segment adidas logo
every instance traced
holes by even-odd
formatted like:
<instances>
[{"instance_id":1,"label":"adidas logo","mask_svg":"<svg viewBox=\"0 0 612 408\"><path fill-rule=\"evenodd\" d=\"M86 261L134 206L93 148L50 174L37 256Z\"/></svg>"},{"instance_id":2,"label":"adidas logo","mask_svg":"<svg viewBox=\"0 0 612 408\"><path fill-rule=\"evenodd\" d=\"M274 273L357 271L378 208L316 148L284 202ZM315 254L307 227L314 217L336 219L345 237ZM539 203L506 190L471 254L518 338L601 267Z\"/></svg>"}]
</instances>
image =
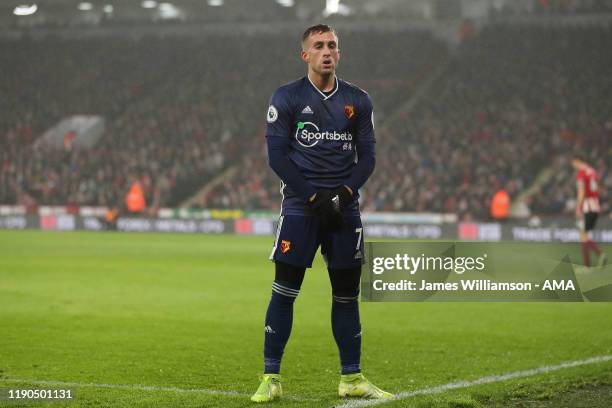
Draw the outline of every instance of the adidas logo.
<instances>
[{"instance_id":1,"label":"adidas logo","mask_svg":"<svg viewBox=\"0 0 612 408\"><path fill-rule=\"evenodd\" d=\"M303 114L313 114L313 110L307 105L302 111Z\"/></svg>"},{"instance_id":2,"label":"adidas logo","mask_svg":"<svg viewBox=\"0 0 612 408\"><path fill-rule=\"evenodd\" d=\"M266 333L275 334L277 333L268 325L269 326L265 326L264 330Z\"/></svg>"},{"instance_id":3,"label":"adidas logo","mask_svg":"<svg viewBox=\"0 0 612 408\"><path fill-rule=\"evenodd\" d=\"M361 331L355 335L354 338L361 338L362 334Z\"/></svg>"},{"instance_id":4,"label":"adidas logo","mask_svg":"<svg viewBox=\"0 0 612 408\"><path fill-rule=\"evenodd\" d=\"M356 253L354 258L355 260L362 259L362 257L363 257L361 252L359 249Z\"/></svg>"},{"instance_id":5,"label":"adidas logo","mask_svg":"<svg viewBox=\"0 0 612 408\"><path fill-rule=\"evenodd\" d=\"M340 199L338 195L337 195L333 197L331 201L332 201L333 207L335 211L340 212L341 212L340 205Z\"/></svg>"}]
</instances>

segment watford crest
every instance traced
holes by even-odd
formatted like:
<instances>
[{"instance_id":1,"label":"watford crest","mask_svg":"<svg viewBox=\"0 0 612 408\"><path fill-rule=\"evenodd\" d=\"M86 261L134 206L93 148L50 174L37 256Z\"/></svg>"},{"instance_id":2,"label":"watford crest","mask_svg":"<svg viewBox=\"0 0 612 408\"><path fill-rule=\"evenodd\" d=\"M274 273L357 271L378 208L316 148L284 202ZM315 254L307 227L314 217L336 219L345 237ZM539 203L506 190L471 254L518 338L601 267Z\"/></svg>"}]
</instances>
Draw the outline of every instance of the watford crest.
<instances>
[{"instance_id":1,"label":"watford crest","mask_svg":"<svg viewBox=\"0 0 612 408\"><path fill-rule=\"evenodd\" d=\"M345 105L344 108L344 112L347 118L350 119L355 115L355 110L353 105Z\"/></svg>"},{"instance_id":2,"label":"watford crest","mask_svg":"<svg viewBox=\"0 0 612 408\"><path fill-rule=\"evenodd\" d=\"M286 240L282 240L281 243L281 252L283 253L287 253L290 249L291 245L291 241Z\"/></svg>"}]
</instances>

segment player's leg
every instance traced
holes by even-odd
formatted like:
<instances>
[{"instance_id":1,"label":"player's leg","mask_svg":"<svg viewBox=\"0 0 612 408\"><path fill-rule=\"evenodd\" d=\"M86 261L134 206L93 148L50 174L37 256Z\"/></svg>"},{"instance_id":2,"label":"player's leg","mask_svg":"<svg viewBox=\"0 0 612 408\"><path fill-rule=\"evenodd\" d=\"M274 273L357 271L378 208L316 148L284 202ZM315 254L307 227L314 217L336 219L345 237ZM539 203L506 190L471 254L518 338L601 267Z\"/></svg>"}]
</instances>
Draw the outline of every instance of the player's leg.
<instances>
[{"instance_id":1,"label":"player's leg","mask_svg":"<svg viewBox=\"0 0 612 408\"><path fill-rule=\"evenodd\" d=\"M275 277L272 287L272 294L265 317L264 354L264 371L259 388L251 398L253 402L269 402L282 396L282 390L280 372L280 366L285 347L290 336L293 319L293 308L294 302L298 295L305 273L305 267L298 267L280 262L275 262Z\"/></svg>"},{"instance_id":2,"label":"player's leg","mask_svg":"<svg viewBox=\"0 0 612 408\"><path fill-rule=\"evenodd\" d=\"M605 256L595 242L590 238L590 233L594 228L597 222L598 214L592 212L588 212L584 214L584 218L583 227L580 232L581 245L584 262L587 267L590 267L590 256L589 252L592 251L598 256L598 265L603 265L605 262Z\"/></svg>"},{"instance_id":3,"label":"player's leg","mask_svg":"<svg viewBox=\"0 0 612 408\"><path fill-rule=\"evenodd\" d=\"M591 223L593 219L588 215L591 213L584 213L582 222L580 224L580 234L581 248L584 264L587 268L590 267L590 243L589 232L592 227Z\"/></svg>"},{"instance_id":4,"label":"player's leg","mask_svg":"<svg viewBox=\"0 0 612 408\"><path fill-rule=\"evenodd\" d=\"M593 251L598 257L597 266L604 266L606 260L606 256L596 243L592 240L589 234L593 231L596 225L598 217L598 213L590 212L585 214L585 236L586 245L588 249Z\"/></svg>"},{"instance_id":5,"label":"player's leg","mask_svg":"<svg viewBox=\"0 0 612 408\"><path fill-rule=\"evenodd\" d=\"M590 258L589 251L588 238L588 234L586 231L582 230L580 231L581 249L584 264L586 267L590 267Z\"/></svg>"},{"instance_id":6,"label":"player's leg","mask_svg":"<svg viewBox=\"0 0 612 408\"><path fill-rule=\"evenodd\" d=\"M333 335L339 350L341 365L341 377L338 389L339 395L343 397L378 398L391 398L393 395L375 386L362 375L360 366L361 348L361 330L358 299L361 267L345 269L328 268L332 289L332 310L331 315Z\"/></svg>"},{"instance_id":7,"label":"player's leg","mask_svg":"<svg viewBox=\"0 0 612 408\"><path fill-rule=\"evenodd\" d=\"M294 302L298 295L305 275L305 267L298 267L280 262L275 262L275 277L272 287L272 293L266 314L265 320L264 359L264 374L279 374L281 361L285 347L290 335L293 321L293 308Z\"/></svg>"},{"instance_id":8,"label":"player's leg","mask_svg":"<svg viewBox=\"0 0 612 408\"><path fill-rule=\"evenodd\" d=\"M356 217L346 217L343 227L339 230L326 233L322 241L322 252L327 263L329 276L332 288L332 306L331 315L332 331L339 350L342 369L342 374L351 374L360 372L361 332L358 297L361 271L361 266L363 259L363 230L360 218Z\"/></svg>"},{"instance_id":9,"label":"player's leg","mask_svg":"<svg viewBox=\"0 0 612 408\"><path fill-rule=\"evenodd\" d=\"M338 391L340 396L346 397L377 398L391 398L391 394L380 389L368 381L361 373L360 363L361 349L361 329L358 300L361 269L361 265L363 261L363 230L360 218L356 217L345 217L344 225L341 230L329 233L322 241L322 252L328 265L328 270L332 288L332 310L331 315L333 335L339 350L342 372Z\"/></svg>"},{"instance_id":10,"label":"player's leg","mask_svg":"<svg viewBox=\"0 0 612 408\"><path fill-rule=\"evenodd\" d=\"M339 350L342 372L342 374L352 374L360 372L361 336L361 326L360 322L358 298L361 267L346 269L338 269L328 268L329 275L332 287L332 299L331 318L333 335Z\"/></svg>"},{"instance_id":11,"label":"player's leg","mask_svg":"<svg viewBox=\"0 0 612 408\"><path fill-rule=\"evenodd\" d=\"M250 399L255 402L267 402L276 399L282 395L280 368L282 357L291 332L293 317L293 305L299 293L304 277L306 268L311 266L315 254L318 247L317 232L311 217L291 216L284 216L279 219L279 223L272 253L270 259L275 262L275 278L272 284L272 293L266 314L264 328L264 371L259 388Z\"/></svg>"}]
</instances>

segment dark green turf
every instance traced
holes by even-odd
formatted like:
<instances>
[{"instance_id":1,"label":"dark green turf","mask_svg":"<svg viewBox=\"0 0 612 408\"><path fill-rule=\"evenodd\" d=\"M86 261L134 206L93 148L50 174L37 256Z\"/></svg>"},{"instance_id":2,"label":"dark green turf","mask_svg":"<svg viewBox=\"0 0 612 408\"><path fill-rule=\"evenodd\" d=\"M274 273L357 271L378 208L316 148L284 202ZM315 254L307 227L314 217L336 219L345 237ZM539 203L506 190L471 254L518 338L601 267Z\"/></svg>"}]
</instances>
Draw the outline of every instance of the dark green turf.
<instances>
[{"instance_id":1,"label":"dark green turf","mask_svg":"<svg viewBox=\"0 0 612 408\"><path fill-rule=\"evenodd\" d=\"M248 397L258 386L257 376L262 368L263 319L272 281L272 264L267 260L273 238L156 234L13 232L0 230L0 378L0 387L63 388L31 385L28 381L39 380L237 391L245 396L225 396L168 391L75 387L76 400L66 404L54 402L48 406L191 407L249 407ZM612 305L608 303L362 303L364 371L377 385L394 392L404 391L602 355L612 355ZM283 365L285 395L303 400L283 400L273 406L320 407L337 405L338 358L330 327L330 287L320 258L308 273L296 305L294 328ZM553 394L583 380L589 384L612 383L612 362L608 362L534 377L398 401L383 406L490 406L542 394L541 383ZM6 382L7 378L25 379L23 383Z\"/></svg>"}]
</instances>

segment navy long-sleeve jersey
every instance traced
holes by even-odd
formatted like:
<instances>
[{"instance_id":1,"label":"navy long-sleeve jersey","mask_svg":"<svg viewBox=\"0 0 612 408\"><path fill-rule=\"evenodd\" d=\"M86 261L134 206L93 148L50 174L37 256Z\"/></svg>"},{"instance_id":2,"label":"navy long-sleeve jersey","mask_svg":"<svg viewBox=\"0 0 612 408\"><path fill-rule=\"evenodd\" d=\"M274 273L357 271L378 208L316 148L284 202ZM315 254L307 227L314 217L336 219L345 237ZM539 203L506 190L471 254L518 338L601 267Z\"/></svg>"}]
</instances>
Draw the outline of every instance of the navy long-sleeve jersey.
<instances>
[{"instance_id":1,"label":"navy long-sleeve jersey","mask_svg":"<svg viewBox=\"0 0 612 408\"><path fill-rule=\"evenodd\" d=\"M281 87L273 94L267 114L267 137L269 164L281 179L281 192L283 196L282 215L298 215L311 214L306 201L318 190L335 188L345 184L352 189L355 199L345 211L345 215L358 215L358 191L372 173L375 165L375 140L372 103L368 94L354 85L336 78L334 89L329 93L322 93L306 76L298 80Z\"/></svg>"}]
</instances>

